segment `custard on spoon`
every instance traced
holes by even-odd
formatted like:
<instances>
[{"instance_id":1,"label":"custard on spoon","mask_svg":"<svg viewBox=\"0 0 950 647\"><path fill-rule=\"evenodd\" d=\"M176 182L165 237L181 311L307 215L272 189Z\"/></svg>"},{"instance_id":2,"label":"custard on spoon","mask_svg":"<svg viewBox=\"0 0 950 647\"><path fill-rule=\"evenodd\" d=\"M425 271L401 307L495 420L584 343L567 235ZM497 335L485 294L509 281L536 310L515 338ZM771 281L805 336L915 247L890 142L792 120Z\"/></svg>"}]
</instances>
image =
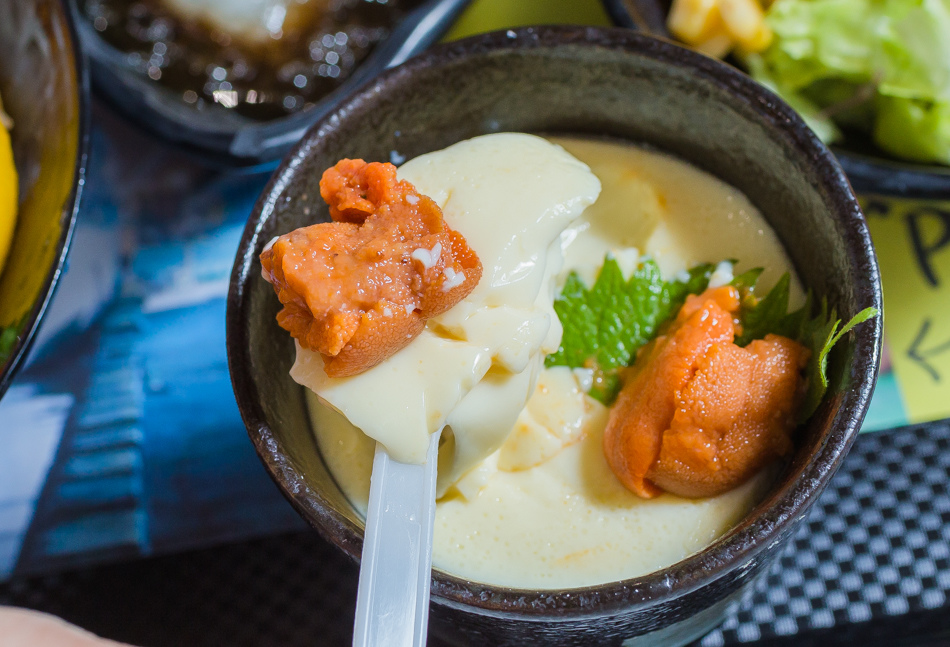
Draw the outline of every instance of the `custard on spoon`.
<instances>
[{"instance_id":1,"label":"custard on spoon","mask_svg":"<svg viewBox=\"0 0 950 647\"><path fill-rule=\"evenodd\" d=\"M368 370L403 348L423 331L427 319L444 313L472 292L481 277L482 265L462 235L447 226L438 205L405 180L397 180L396 167L388 163L367 163L362 160L343 160L325 172L320 183L321 195L329 205L332 222L315 224L279 237L261 253L264 278L272 283L283 306L276 320L305 348L322 353L327 376L348 377Z\"/></svg>"}]
</instances>

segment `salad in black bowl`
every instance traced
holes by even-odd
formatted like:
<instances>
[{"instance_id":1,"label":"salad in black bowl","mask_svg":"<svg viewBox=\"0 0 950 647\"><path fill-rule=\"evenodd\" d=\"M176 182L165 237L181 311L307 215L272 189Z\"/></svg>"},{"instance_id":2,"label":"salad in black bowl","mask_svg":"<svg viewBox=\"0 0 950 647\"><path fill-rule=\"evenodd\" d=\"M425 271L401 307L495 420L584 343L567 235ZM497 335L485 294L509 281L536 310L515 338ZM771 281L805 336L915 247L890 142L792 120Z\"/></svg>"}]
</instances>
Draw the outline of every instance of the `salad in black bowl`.
<instances>
[{"instance_id":1,"label":"salad in black bowl","mask_svg":"<svg viewBox=\"0 0 950 647\"><path fill-rule=\"evenodd\" d=\"M887 2L858 0L604 0L616 23L677 40L706 54L727 59L782 96L835 151L858 193L942 201L950 199L950 37L950 1L891 0Z\"/></svg>"}]
</instances>

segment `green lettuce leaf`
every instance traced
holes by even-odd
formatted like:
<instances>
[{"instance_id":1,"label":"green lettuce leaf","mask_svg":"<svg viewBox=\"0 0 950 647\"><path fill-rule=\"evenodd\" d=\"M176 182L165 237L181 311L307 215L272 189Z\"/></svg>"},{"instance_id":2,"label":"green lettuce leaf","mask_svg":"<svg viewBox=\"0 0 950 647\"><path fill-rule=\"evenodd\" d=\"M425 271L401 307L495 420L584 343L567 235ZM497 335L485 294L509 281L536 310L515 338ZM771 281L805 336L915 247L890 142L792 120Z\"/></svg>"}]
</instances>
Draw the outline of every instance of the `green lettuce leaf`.
<instances>
[{"instance_id":1,"label":"green lettuce leaf","mask_svg":"<svg viewBox=\"0 0 950 647\"><path fill-rule=\"evenodd\" d=\"M895 155L913 159L935 161L950 165L950 102L939 103L889 97L881 97L877 103L878 108L877 119L873 128L874 139L881 148Z\"/></svg>"},{"instance_id":2,"label":"green lettuce leaf","mask_svg":"<svg viewBox=\"0 0 950 647\"><path fill-rule=\"evenodd\" d=\"M880 147L902 158L950 165L950 0L781 0L771 5L765 18L774 35L771 46L762 53L746 57L745 62L752 76L784 97L804 118L821 138L829 142L840 135L835 124L866 129Z\"/></svg>"}]
</instances>

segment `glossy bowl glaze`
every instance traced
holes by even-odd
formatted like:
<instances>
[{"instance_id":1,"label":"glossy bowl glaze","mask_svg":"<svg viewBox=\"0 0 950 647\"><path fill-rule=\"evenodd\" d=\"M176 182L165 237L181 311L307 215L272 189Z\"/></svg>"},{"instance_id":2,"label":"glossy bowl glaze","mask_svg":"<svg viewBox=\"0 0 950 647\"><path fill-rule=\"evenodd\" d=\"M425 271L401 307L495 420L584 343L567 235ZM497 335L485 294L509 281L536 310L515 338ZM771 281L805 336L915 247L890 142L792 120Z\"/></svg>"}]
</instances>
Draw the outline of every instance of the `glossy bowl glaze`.
<instances>
[{"instance_id":1,"label":"glossy bowl glaze","mask_svg":"<svg viewBox=\"0 0 950 647\"><path fill-rule=\"evenodd\" d=\"M101 38L88 19L79 20L78 25L83 47L90 57L94 90L119 112L140 127L213 165L230 166L253 166L276 161L298 142L309 127L332 111L338 101L386 68L399 64L432 44L445 32L471 0L425 0L398 22L388 37L374 49L342 85L311 107L291 115L269 121L255 121L213 104L201 110L185 103L181 95L152 80L132 67L124 54Z\"/></svg>"},{"instance_id":2,"label":"glossy bowl glaze","mask_svg":"<svg viewBox=\"0 0 950 647\"><path fill-rule=\"evenodd\" d=\"M17 223L10 253L0 276L0 397L4 393L17 369L23 362L37 328L45 312L64 264L84 178L88 113L88 81L83 57L78 50L67 2L63 0L17 0L0 4L0 91L5 109L15 122L11 134L15 164L19 177L19 203Z\"/></svg>"},{"instance_id":3,"label":"glossy bowl glaze","mask_svg":"<svg viewBox=\"0 0 950 647\"><path fill-rule=\"evenodd\" d=\"M672 44L627 30L572 27L543 27L493 33L438 47L381 76L316 125L281 165L254 209L240 244L228 299L227 336L230 370L238 404L252 440L269 472L295 508L324 536L356 560L360 555L363 523L326 470L312 433L303 389L287 376L295 355L292 340L274 321L280 303L260 274L259 253L271 237L328 217L317 186L323 170L345 156L373 160L408 159L482 133L501 131L589 134L646 143L683 159L741 189L762 212L783 243L803 283L830 302L845 320L867 306L882 307L878 270L864 217L837 161L783 102L732 68ZM433 571L431 625L434 632L458 644L621 644L680 645L719 622L727 604L770 564L838 468L860 427L877 376L881 339L881 319L862 325L836 348L830 363L831 388L818 411L798 433L796 452L767 496L740 524L704 550L660 572L608 584L570 590L516 590L467 581L438 570Z\"/></svg>"}]
</instances>

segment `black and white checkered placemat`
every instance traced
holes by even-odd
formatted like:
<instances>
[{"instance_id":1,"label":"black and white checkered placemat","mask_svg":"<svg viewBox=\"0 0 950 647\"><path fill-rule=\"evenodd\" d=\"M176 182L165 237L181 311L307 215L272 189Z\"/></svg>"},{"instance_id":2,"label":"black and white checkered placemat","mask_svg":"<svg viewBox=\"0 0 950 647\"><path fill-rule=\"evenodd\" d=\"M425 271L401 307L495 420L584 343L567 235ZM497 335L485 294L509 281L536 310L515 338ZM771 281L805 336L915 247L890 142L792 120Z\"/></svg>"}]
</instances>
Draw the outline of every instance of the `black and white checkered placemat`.
<instances>
[{"instance_id":1,"label":"black and white checkered placemat","mask_svg":"<svg viewBox=\"0 0 950 647\"><path fill-rule=\"evenodd\" d=\"M775 566L718 629L696 643L695 647L757 644L802 647L822 645L950 645L950 497L950 421L861 436L838 475ZM357 577L356 566L313 533L295 534L48 577L16 581L0 587L0 602L49 611L105 636L148 647L195 645L259 646L346 645L350 641Z\"/></svg>"},{"instance_id":2,"label":"black and white checkered placemat","mask_svg":"<svg viewBox=\"0 0 950 647\"><path fill-rule=\"evenodd\" d=\"M772 640L779 637L825 632L832 628L938 610L950 606L950 498L946 497L950 474L950 423L939 424L861 436L838 474L775 566L720 628L697 643L702 647L712 647Z\"/></svg>"}]
</instances>

